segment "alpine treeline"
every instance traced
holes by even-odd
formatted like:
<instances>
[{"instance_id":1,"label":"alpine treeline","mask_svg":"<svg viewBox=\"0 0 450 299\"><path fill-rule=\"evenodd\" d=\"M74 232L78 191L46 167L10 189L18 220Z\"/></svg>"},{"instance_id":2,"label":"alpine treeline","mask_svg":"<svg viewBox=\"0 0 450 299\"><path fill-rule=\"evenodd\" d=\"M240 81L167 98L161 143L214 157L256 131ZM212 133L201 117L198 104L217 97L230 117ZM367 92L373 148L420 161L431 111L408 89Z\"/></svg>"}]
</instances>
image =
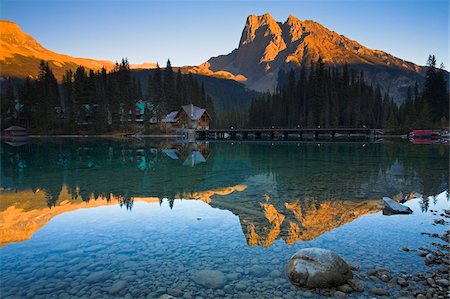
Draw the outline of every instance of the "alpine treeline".
<instances>
[{"instance_id":1,"label":"alpine treeline","mask_svg":"<svg viewBox=\"0 0 450 299\"><path fill-rule=\"evenodd\" d=\"M405 102L398 107L388 93L382 93L379 86L374 87L366 83L363 72L350 71L346 64L341 70L334 67L326 67L321 57L314 63L309 71L302 67L298 80L293 69L289 73L287 82L285 86L252 101L248 114L248 127L268 127L272 126L287 127L358 127L365 126L375 128L404 129L420 128L436 126L448 126L448 95L443 68L437 69L434 56L430 56L428 63L429 67L423 91L420 95L417 82L413 91L409 88Z\"/></svg>"},{"instance_id":2,"label":"alpine treeline","mask_svg":"<svg viewBox=\"0 0 450 299\"><path fill-rule=\"evenodd\" d=\"M27 78L23 84L19 85L16 92L13 84L10 79L6 85L6 92L2 97L2 128L14 124L30 127L36 131L51 132L76 132L82 130L101 132L116 130L126 130L134 126L136 104L139 100L145 103L145 120L153 119L158 123L168 112L179 109L182 104L192 103L198 106L205 107L211 116L214 111L213 103L211 97L207 95L203 86L190 75L182 75L179 69L175 74L168 60L165 71L158 66L153 74L149 75L148 82L147 94L143 95L140 82L132 77L128 61L124 58L120 63L116 63L111 72L105 69L95 72L80 66L74 72L67 70L59 86L52 71L47 62L41 61L39 68L39 76L35 79Z\"/></svg>"}]
</instances>

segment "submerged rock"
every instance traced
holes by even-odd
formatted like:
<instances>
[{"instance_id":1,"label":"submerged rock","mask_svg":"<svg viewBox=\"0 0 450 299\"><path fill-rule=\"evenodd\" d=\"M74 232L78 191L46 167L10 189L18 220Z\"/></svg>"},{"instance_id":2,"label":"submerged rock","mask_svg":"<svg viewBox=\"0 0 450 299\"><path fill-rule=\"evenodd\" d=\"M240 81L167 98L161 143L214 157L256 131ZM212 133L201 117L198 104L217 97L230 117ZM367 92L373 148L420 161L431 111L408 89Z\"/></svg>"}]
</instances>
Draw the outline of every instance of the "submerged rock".
<instances>
[{"instance_id":1,"label":"submerged rock","mask_svg":"<svg viewBox=\"0 0 450 299\"><path fill-rule=\"evenodd\" d=\"M383 197L384 205L383 213L384 215L403 214L410 214L414 212L408 207L395 201L388 197Z\"/></svg>"},{"instance_id":2,"label":"submerged rock","mask_svg":"<svg viewBox=\"0 0 450 299\"><path fill-rule=\"evenodd\" d=\"M291 283L297 287L316 288L323 288L339 286L344 284L353 277L353 275L348 264L343 259L333 252L329 250L318 248L306 248L299 251L291 257L287 266L287 275Z\"/></svg>"},{"instance_id":3,"label":"submerged rock","mask_svg":"<svg viewBox=\"0 0 450 299\"><path fill-rule=\"evenodd\" d=\"M112 274L107 271L99 271L97 272L92 273L86 278L86 282L91 283L96 283L104 281L110 278Z\"/></svg>"},{"instance_id":4,"label":"submerged rock","mask_svg":"<svg viewBox=\"0 0 450 299\"><path fill-rule=\"evenodd\" d=\"M192 278L196 283L202 286L209 288L221 288L226 284L227 280L226 276L220 271L216 270L203 270L195 272L195 273Z\"/></svg>"},{"instance_id":5,"label":"submerged rock","mask_svg":"<svg viewBox=\"0 0 450 299\"><path fill-rule=\"evenodd\" d=\"M383 289L377 288L373 288L369 291L372 293L376 295L383 296L389 296L389 291Z\"/></svg>"},{"instance_id":6,"label":"submerged rock","mask_svg":"<svg viewBox=\"0 0 450 299\"><path fill-rule=\"evenodd\" d=\"M108 292L111 294L115 294L119 292L124 289L127 285L127 281L123 280L117 280L108 290Z\"/></svg>"}]
</instances>

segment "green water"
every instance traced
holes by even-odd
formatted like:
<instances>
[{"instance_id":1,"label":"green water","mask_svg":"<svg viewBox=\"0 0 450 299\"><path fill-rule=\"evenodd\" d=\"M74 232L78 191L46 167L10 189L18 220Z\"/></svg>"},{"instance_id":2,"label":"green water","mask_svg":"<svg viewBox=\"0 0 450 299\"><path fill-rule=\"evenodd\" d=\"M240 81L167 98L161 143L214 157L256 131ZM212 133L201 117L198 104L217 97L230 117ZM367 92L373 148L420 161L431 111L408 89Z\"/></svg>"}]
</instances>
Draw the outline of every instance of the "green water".
<instances>
[{"instance_id":1,"label":"green water","mask_svg":"<svg viewBox=\"0 0 450 299\"><path fill-rule=\"evenodd\" d=\"M76 297L122 297L155 298L167 293L180 298L245 298L293 298L302 295L286 279L284 268L290 256L300 248L315 246L334 250L348 261L361 264L361 271L378 266L389 267L394 273L427 271L421 257L400 251L403 246L414 248L427 245L431 240L419 232L442 232L444 227L432 225L434 217L430 210L448 209L449 145L416 145L403 142L377 143L350 142L346 143L260 142L256 143L232 142L185 144L151 140L133 140L119 141L88 139L39 140L17 147L3 143L1 149L1 202L2 222L7 224L2 234L1 263L2 296L55 298ZM421 193L426 200L417 197L405 203L415 211L412 215L383 216L378 203L382 196L403 197L415 192ZM226 279L212 289L198 279L198 270L219 270ZM22 230L29 234L20 240L13 240Z\"/></svg>"}]
</instances>

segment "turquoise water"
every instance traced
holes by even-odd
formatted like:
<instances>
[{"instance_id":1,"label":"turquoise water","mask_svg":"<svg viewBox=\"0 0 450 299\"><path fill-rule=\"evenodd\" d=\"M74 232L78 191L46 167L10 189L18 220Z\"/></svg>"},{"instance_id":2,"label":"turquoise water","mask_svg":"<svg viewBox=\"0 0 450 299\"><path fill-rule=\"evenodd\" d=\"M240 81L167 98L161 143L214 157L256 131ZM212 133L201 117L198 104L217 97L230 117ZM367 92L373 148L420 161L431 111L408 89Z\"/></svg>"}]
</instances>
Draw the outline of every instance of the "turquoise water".
<instances>
[{"instance_id":1,"label":"turquoise water","mask_svg":"<svg viewBox=\"0 0 450 299\"><path fill-rule=\"evenodd\" d=\"M417 253L401 251L402 247L416 248L429 245L432 240L420 232L441 233L446 227L432 224L436 217L431 211L448 208L448 181L449 147L445 145L416 145L405 143L273 143L269 142L251 143L234 142L183 144L146 140L115 141L88 139L39 140L17 147L1 144L1 222L1 293L3 298L60 298L75 297L96 298L117 297L158 298L165 293L180 298L272 298L276 297L295 298L305 294L287 282L284 269L290 256L303 247L323 247L335 251L347 261L359 264L361 273L378 266L388 268L394 273L419 273L429 270ZM411 215L383 216L378 203L381 196L404 197L413 192L420 192L424 196L405 202L415 212ZM216 270L213 285L209 284L200 276L201 270ZM367 297L367 292L352 296Z\"/></svg>"}]
</instances>

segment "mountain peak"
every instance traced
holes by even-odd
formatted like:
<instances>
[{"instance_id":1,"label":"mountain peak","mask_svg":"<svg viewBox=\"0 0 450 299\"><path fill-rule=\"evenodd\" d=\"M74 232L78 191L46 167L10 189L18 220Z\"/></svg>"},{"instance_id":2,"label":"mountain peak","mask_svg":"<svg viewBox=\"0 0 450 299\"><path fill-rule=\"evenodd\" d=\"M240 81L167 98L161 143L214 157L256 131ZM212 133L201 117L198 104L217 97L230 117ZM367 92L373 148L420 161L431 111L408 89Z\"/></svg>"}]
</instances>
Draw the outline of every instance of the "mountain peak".
<instances>
[{"instance_id":1,"label":"mountain peak","mask_svg":"<svg viewBox=\"0 0 450 299\"><path fill-rule=\"evenodd\" d=\"M328 66L340 68L345 65L365 71L365 79L374 85L379 84L384 92L388 90L395 99L403 97L404 90L416 81L420 81L423 76L423 68L395 57L384 52L370 49L311 20L301 20L290 14L284 23L276 21L270 14L259 15L248 15L238 48L229 54L211 58L207 63L208 71L219 72L229 72L235 76L241 75L247 78L246 83L247 87L260 91L273 90L277 85L280 71L288 72L291 68L296 69L302 66L309 68L320 56Z\"/></svg>"},{"instance_id":2,"label":"mountain peak","mask_svg":"<svg viewBox=\"0 0 450 299\"><path fill-rule=\"evenodd\" d=\"M296 23L301 21L296 17L291 14L289 14L288 19L287 17L286 23L291 24Z\"/></svg>"},{"instance_id":3,"label":"mountain peak","mask_svg":"<svg viewBox=\"0 0 450 299\"><path fill-rule=\"evenodd\" d=\"M251 43L255 40L258 31L265 36L272 35L281 34L281 29L276 21L268 12L263 15L259 16L253 15L249 15L247 18L246 24L243 31L240 42L240 46Z\"/></svg>"}]
</instances>

